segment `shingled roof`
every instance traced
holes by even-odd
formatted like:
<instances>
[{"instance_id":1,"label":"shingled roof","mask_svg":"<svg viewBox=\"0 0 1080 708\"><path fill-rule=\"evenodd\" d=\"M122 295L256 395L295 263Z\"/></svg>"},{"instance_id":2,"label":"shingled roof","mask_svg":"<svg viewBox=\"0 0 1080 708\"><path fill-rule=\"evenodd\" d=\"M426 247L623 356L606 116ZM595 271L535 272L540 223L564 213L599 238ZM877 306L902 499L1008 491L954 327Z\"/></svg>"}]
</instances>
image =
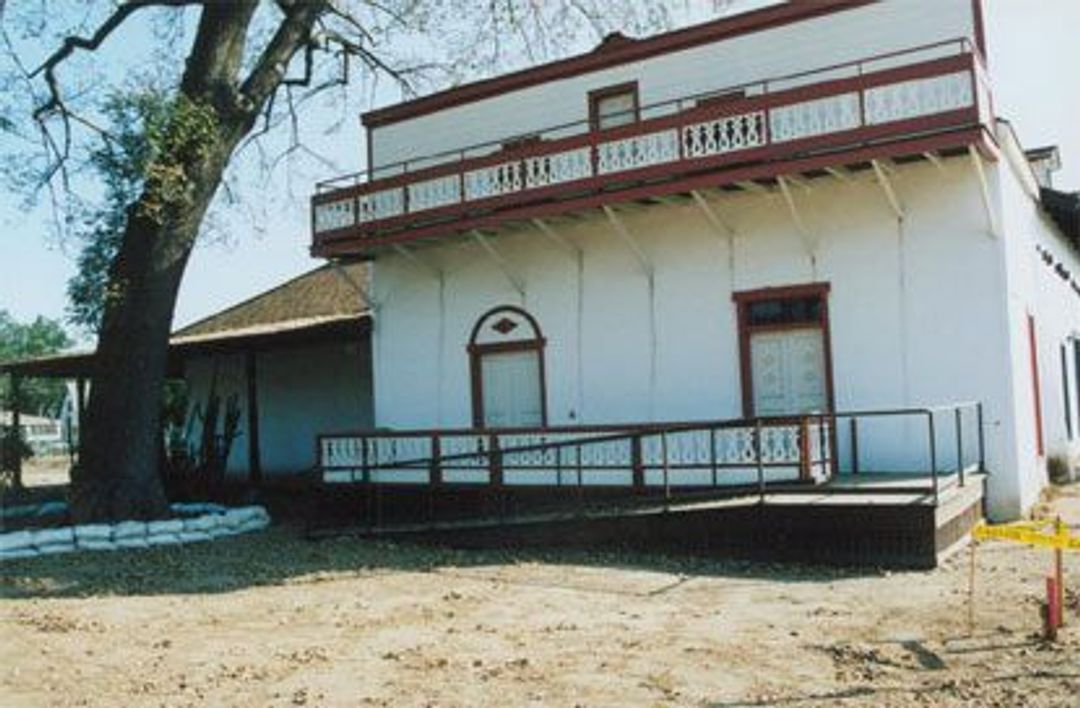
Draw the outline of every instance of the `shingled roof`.
<instances>
[{"instance_id":1,"label":"shingled roof","mask_svg":"<svg viewBox=\"0 0 1080 708\"><path fill-rule=\"evenodd\" d=\"M366 315L368 309L358 291L366 281L367 269L363 263L335 266L327 265L308 272L235 305L175 331L171 338L173 344L206 339L285 331L340 320L357 319Z\"/></svg>"},{"instance_id":2,"label":"shingled roof","mask_svg":"<svg viewBox=\"0 0 1080 708\"><path fill-rule=\"evenodd\" d=\"M1040 191L1040 201L1043 208L1057 225L1064 235L1079 252L1080 250L1080 192L1064 192L1044 187Z\"/></svg>"},{"instance_id":3,"label":"shingled roof","mask_svg":"<svg viewBox=\"0 0 1080 708\"><path fill-rule=\"evenodd\" d=\"M176 331L170 336L169 361L171 375L179 375L183 356L203 352L267 346L278 346L293 341L309 341L314 337L354 336L365 331L369 310L359 293L366 284L367 268L363 263L350 265L324 266L300 275L273 288ZM0 363L0 374L9 372L24 375L69 378L90 376L93 371L94 351L81 351Z\"/></svg>"}]
</instances>

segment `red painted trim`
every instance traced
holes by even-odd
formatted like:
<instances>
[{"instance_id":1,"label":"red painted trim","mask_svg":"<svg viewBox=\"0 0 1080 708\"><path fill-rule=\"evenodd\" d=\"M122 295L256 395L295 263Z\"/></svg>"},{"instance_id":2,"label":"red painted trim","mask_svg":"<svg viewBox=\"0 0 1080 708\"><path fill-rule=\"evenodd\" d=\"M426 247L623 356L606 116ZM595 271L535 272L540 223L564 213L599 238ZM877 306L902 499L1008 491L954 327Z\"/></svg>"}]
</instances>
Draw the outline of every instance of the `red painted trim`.
<instances>
[{"instance_id":1,"label":"red painted trim","mask_svg":"<svg viewBox=\"0 0 1080 708\"><path fill-rule=\"evenodd\" d=\"M317 242L362 234L360 238L377 239L379 233L410 229L417 222L466 218L473 213L517 208L558 198L561 194L600 193L612 183L653 182L720 169L727 165L741 165L770 162L792 154L833 151L839 148L870 143L895 134L920 134L973 125L977 122L977 109L966 108L929 117L912 119L788 141L736 152L698 158L686 159L573 181L453 204L387 218L365 224L320 233L316 237ZM312 205L341 199L350 193L345 191L320 194L312 199ZM635 126L624 126L591 135L614 139L618 131ZM359 187L349 191L356 193L365 193L372 190ZM497 163L506 161L506 157L486 161ZM457 169L445 169L442 174L452 173Z\"/></svg>"},{"instance_id":2,"label":"red painted trim","mask_svg":"<svg viewBox=\"0 0 1080 708\"><path fill-rule=\"evenodd\" d=\"M479 317L472 330L467 348L470 369L473 427L479 429L484 429L482 359L484 355L510 352L535 351L538 358L539 379L541 403L541 427L546 428L548 419L546 387L546 376L544 350L547 344L538 323L532 315L520 307L509 305L503 305L492 308ZM526 320L532 330L532 338L483 344L476 343L483 325L499 314L507 312L517 314Z\"/></svg>"},{"instance_id":3,"label":"red painted trim","mask_svg":"<svg viewBox=\"0 0 1080 708\"><path fill-rule=\"evenodd\" d=\"M312 248L313 256L324 257L364 254L389 245L439 238L476 228L496 228L507 221L545 217L577 210L598 208L603 205L728 185L739 182L774 178L778 175L807 172L830 166L859 164L867 161L975 145L990 159L995 159L991 139L981 127L970 126L926 137L913 138L881 143L854 149L835 150L826 154L769 161L759 164L684 176L665 182L594 193L560 200L554 200L555 191L533 190L522 195L530 198L518 200L518 204L499 212L473 215L464 212L459 220L425 225L385 235L369 235L354 228L325 232L316 236ZM580 193L583 189L580 183L569 183L558 193ZM538 204L532 197L541 195L549 199ZM610 174L602 180L600 186L613 182Z\"/></svg>"},{"instance_id":4,"label":"red painted trim","mask_svg":"<svg viewBox=\"0 0 1080 708\"><path fill-rule=\"evenodd\" d=\"M1034 316L1028 313L1027 319L1031 374L1032 380L1037 456L1042 458L1045 454L1045 447L1042 414L1041 387L1038 362L1036 327Z\"/></svg>"},{"instance_id":5,"label":"red painted trim","mask_svg":"<svg viewBox=\"0 0 1080 708\"><path fill-rule=\"evenodd\" d=\"M368 183L374 180L374 159L373 154L374 150L373 143L373 132L370 126L363 126L365 133L366 157L366 170Z\"/></svg>"},{"instance_id":6,"label":"red painted trim","mask_svg":"<svg viewBox=\"0 0 1080 708\"><path fill-rule=\"evenodd\" d=\"M805 284L764 288L733 293L732 298L736 304L737 312L743 415L746 419L754 417L753 378L750 344L752 333L768 331L783 331L803 329L820 329L823 341L826 393L829 411L835 411L831 340L828 304L828 295L832 287L827 281ZM750 325L748 315L749 305L756 302L794 299L816 297L820 299L821 307L817 323L805 322L777 325Z\"/></svg>"},{"instance_id":7,"label":"red painted trim","mask_svg":"<svg viewBox=\"0 0 1080 708\"><path fill-rule=\"evenodd\" d=\"M697 106L674 114L608 129L597 135L586 133L553 140L542 140L500 149L494 148L491 154L465 160L451 159L437 165L314 195L312 203L322 203L410 184L458 172L465 172L528 157L565 151L589 145L754 111L765 111L808 100L850 92L870 89L878 86L966 70L974 70L971 55L961 54L924 62L796 87L715 105ZM757 150L717 156L694 161L695 165L717 162L749 162L761 155L803 147L811 148L835 145L851 134L867 140L908 130L926 131L940 126L957 124L978 116L978 106L931 116L870 126L777 144L771 144ZM637 82L628 82L590 92L590 125L595 132L594 95L601 98L636 88ZM434 209L379 221L380 228L392 228L396 222L415 220L415 214L433 215ZM444 209L459 209L491 206L478 199L466 203L451 205ZM518 192L497 199L519 199L526 193ZM670 171L671 164L646 169ZM579 180L574 185L587 184L587 180ZM607 180L604 175L592 180ZM851 62L837 66L851 66ZM529 190L529 195L540 190Z\"/></svg>"},{"instance_id":8,"label":"red painted trim","mask_svg":"<svg viewBox=\"0 0 1080 708\"><path fill-rule=\"evenodd\" d=\"M633 124L640 122L640 98L638 82L635 80L588 91L587 100L590 130L596 131L601 129L600 123L599 106L600 102L607 98L616 97L628 93L632 94L633 104Z\"/></svg>"},{"instance_id":9,"label":"red painted trim","mask_svg":"<svg viewBox=\"0 0 1080 708\"><path fill-rule=\"evenodd\" d=\"M982 0L972 0L972 12L974 36L974 42L979 51L983 65L988 67L988 56L985 37L983 5Z\"/></svg>"},{"instance_id":10,"label":"red painted trim","mask_svg":"<svg viewBox=\"0 0 1080 708\"><path fill-rule=\"evenodd\" d=\"M475 82L420 98L367 112L361 117L364 124L373 127L390 124L497 95L645 59L656 55L673 52L781 26L866 5L873 0L795 0L787 3L637 40L631 40L623 44Z\"/></svg>"}]
</instances>

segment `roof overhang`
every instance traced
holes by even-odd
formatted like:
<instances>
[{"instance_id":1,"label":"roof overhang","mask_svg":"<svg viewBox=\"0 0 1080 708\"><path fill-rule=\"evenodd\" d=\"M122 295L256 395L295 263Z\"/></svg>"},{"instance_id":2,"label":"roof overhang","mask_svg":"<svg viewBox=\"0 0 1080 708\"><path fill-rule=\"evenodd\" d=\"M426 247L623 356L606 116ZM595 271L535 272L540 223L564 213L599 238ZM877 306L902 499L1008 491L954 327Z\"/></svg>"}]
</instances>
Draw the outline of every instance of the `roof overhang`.
<instances>
[{"instance_id":1,"label":"roof overhang","mask_svg":"<svg viewBox=\"0 0 1080 708\"><path fill-rule=\"evenodd\" d=\"M182 377L185 359L198 356L279 349L318 344L334 341L359 341L370 334L371 318L368 312L347 315L321 316L255 326L247 328L204 335L174 337L170 340L167 375L172 378ZM0 363L0 374L13 374L24 377L57 378L89 378L94 374L95 352L89 351L68 353Z\"/></svg>"}]
</instances>

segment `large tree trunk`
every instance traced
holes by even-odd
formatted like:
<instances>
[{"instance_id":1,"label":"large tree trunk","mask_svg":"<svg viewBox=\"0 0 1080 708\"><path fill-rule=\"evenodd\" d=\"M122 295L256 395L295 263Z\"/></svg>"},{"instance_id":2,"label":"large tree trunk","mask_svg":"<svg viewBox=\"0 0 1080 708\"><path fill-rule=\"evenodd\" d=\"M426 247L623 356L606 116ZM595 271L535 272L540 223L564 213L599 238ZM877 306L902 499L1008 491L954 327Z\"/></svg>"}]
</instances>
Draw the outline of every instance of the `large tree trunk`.
<instances>
[{"instance_id":1,"label":"large tree trunk","mask_svg":"<svg viewBox=\"0 0 1080 708\"><path fill-rule=\"evenodd\" d=\"M71 493L73 510L77 521L159 517L166 513L167 505L159 472L161 395L166 373L168 338L178 289L195 234L189 227L162 226L136 215L133 208L110 280L122 289L106 308L86 415L81 427L79 464L73 475Z\"/></svg>"},{"instance_id":2,"label":"large tree trunk","mask_svg":"<svg viewBox=\"0 0 1080 708\"><path fill-rule=\"evenodd\" d=\"M313 23L323 7L320 0L308 0L293 5L242 91L237 76L243 59L245 40L257 0L235 0L205 5L179 93L194 103L213 108L217 136L209 152L179 165L190 187L182 201L157 212L146 207L163 203L151 183L129 213L121 247L109 276L112 295L106 304L88 406L81 431L80 462L73 475L71 495L73 514L77 522L160 517L168 512L160 472L161 396L166 374L169 334L179 286L201 223L236 145L250 130L265 101L276 90L288 61L309 39Z\"/></svg>"}]
</instances>

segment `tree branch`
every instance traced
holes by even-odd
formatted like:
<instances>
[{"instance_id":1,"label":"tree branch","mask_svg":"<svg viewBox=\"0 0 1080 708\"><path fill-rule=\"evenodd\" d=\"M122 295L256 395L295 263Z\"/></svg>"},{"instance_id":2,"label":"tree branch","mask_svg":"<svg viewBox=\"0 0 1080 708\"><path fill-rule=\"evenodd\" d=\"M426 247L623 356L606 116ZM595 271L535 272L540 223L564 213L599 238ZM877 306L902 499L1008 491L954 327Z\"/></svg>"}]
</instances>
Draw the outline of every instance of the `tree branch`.
<instances>
[{"instance_id":1,"label":"tree branch","mask_svg":"<svg viewBox=\"0 0 1080 708\"><path fill-rule=\"evenodd\" d=\"M290 4L279 3L286 16L241 87L240 92L246 103L248 110L258 113L263 105L276 90L284 79L288 66L296 52L303 46L310 45L315 22L328 6L325 0L298 1Z\"/></svg>"},{"instance_id":2,"label":"tree branch","mask_svg":"<svg viewBox=\"0 0 1080 708\"><path fill-rule=\"evenodd\" d=\"M130 16L139 10L155 6L176 7L199 4L204 4L205 0L131 0L116 9L98 28L90 37L70 36L65 38L60 47L28 76L32 79L42 74L49 91L49 100L34 111L33 118L40 121L42 117L55 110L63 110L63 102L55 70L77 49L94 51Z\"/></svg>"}]
</instances>

